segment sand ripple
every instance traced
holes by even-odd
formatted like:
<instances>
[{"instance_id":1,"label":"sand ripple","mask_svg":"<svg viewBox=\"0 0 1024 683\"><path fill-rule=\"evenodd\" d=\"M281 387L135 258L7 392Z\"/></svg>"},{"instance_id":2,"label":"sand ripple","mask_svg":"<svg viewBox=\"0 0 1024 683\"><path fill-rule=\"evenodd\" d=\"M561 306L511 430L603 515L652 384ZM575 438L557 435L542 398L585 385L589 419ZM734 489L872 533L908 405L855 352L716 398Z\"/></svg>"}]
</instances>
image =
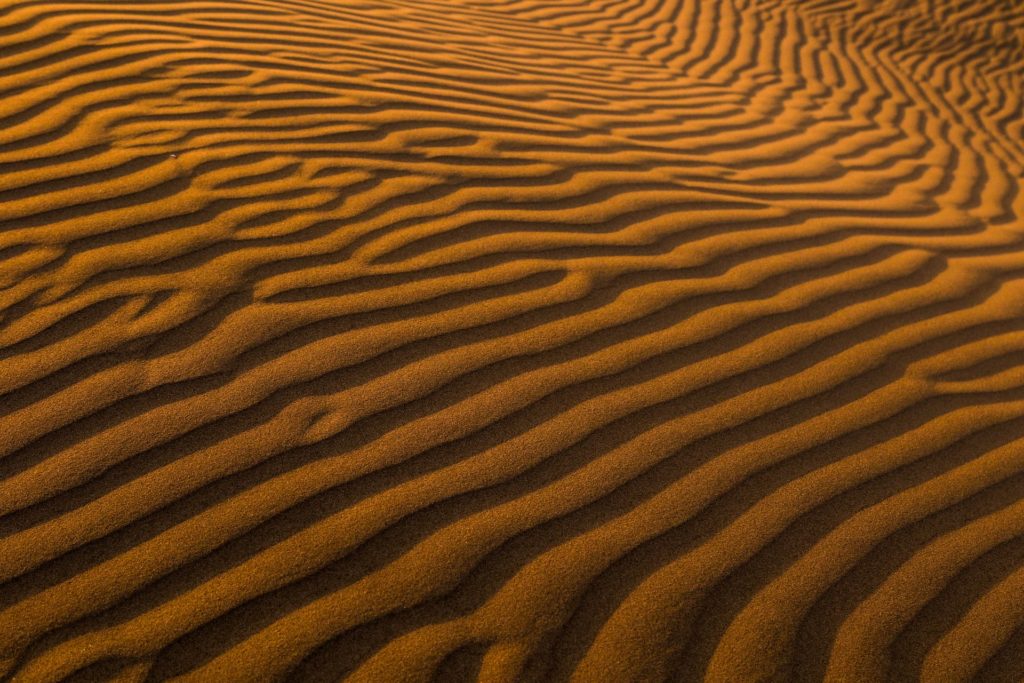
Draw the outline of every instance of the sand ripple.
<instances>
[{"instance_id":1,"label":"sand ripple","mask_svg":"<svg viewBox=\"0 0 1024 683\"><path fill-rule=\"evenodd\" d=\"M5 680L388 681L948 681L1024 679L1024 117L1024 1L1001 0L139 0L135 2L0 0L0 678Z\"/></svg>"}]
</instances>

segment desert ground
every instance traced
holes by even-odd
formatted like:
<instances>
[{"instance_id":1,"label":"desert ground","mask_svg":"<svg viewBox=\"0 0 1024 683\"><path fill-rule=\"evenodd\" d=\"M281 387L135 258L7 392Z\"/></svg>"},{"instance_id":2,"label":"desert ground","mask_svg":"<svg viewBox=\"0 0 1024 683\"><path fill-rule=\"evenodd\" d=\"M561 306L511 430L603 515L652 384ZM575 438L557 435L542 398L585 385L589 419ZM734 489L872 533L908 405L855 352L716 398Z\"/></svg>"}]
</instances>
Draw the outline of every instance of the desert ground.
<instances>
[{"instance_id":1,"label":"desert ground","mask_svg":"<svg viewBox=\"0 0 1024 683\"><path fill-rule=\"evenodd\" d=\"M0 0L0 680L27 683L66 681L710 682L1022 681L1024 664L1024 0Z\"/></svg>"}]
</instances>

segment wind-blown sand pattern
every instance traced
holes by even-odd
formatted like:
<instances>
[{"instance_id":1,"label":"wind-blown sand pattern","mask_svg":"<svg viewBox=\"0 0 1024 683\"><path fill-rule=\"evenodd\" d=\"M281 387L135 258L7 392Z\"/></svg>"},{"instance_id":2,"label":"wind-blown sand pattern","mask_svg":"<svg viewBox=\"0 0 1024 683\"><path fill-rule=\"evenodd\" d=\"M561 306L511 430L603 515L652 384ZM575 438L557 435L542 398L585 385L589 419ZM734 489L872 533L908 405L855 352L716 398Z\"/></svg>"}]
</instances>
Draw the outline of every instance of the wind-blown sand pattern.
<instances>
[{"instance_id":1,"label":"wind-blown sand pattern","mask_svg":"<svg viewBox=\"0 0 1024 683\"><path fill-rule=\"evenodd\" d=\"M0 675L4 680L389 681L951 681L1024 679L1024 100L1024 3L1020 0L158 0L67 2L0 0Z\"/></svg>"}]
</instances>

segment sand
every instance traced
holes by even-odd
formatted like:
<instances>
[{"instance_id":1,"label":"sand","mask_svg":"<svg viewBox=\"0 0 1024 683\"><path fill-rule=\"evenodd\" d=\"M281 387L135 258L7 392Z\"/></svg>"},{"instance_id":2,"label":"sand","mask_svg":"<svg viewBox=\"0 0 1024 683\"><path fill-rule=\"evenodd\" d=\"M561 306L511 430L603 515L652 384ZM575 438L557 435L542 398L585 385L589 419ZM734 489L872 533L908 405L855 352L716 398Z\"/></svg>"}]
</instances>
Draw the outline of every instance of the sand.
<instances>
[{"instance_id":1,"label":"sand","mask_svg":"<svg viewBox=\"0 0 1024 683\"><path fill-rule=\"evenodd\" d=\"M1024 1L994 0L0 0L0 679L15 681L716 681L1018 681L1024 677Z\"/></svg>"}]
</instances>

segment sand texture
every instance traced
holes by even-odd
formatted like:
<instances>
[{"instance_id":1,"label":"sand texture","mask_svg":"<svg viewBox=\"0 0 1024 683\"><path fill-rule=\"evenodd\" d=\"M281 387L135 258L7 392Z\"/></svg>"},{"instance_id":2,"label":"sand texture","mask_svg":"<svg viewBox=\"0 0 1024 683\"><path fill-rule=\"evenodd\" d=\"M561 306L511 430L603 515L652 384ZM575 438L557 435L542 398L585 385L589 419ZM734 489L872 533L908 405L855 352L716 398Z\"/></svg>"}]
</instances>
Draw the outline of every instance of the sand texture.
<instances>
[{"instance_id":1,"label":"sand texture","mask_svg":"<svg viewBox=\"0 0 1024 683\"><path fill-rule=\"evenodd\" d=\"M0 681L76 681L641 682L652 681L1022 681L1024 664L1024 0L0 0Z\"/></svg>"}]
</instances>

